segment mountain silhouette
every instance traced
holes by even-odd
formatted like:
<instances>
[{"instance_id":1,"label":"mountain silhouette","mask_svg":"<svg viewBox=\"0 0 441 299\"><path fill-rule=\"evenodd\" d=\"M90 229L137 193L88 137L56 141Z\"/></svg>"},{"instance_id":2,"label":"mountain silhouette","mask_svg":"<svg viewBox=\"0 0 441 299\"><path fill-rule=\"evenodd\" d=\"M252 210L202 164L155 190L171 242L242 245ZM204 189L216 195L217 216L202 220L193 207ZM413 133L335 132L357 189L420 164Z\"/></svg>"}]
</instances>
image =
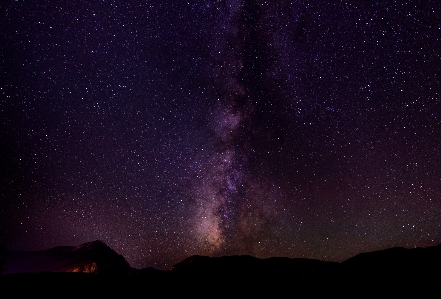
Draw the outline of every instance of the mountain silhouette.
<instances>
[{"instance_id":1,"label":"mountain silhouette","mask_svg":"<svg viewBox=\"0 0 441 299\"><path fill-rule=\"evenodd\" d=\"M6 261L4 274L19 273L58 272L71 272L94 273L100 274L103 273L121 273L128 272L132 269L125 259L101 241L94 241L75 246L61 246L42 251L5 251L4 258Z\"/></svg>"},{"instance_id":2,"label":"mountain silhouette","mask_svg":"<svg viewBox=\"0 0 441 299\"><path fill-rule=\"evenodd\" d=\"M440 245L424 248L416 248L408 249L400 247L391 248L377 251L359 254L341 263L344 273L354 276L363 276L368 278L383 279L388 277L401 278L413 277L421 279L423 277L436 275L441 267L441 243Z\"/></svg>"},{"instance_id":3,"label":"mountain silhouette","mask_svg":"<svg viewBox=\"0 0 441 299\"><path fill-rule=\"evenodd\" d=\"M281 297L286 295L314 297L335 295L352 297L358 295L373 296L390 294L397 298L398 294L408 295L408 290L436 290L441 276L441 245L424 248L394 248L359 254L341 263L299 258L274 257L261 259L247 255L212 257L196 255L187 258L176 264L167 272L150 267L142 269L131 268L124 258L99 240L75 246L62 246L42 251L24 252L6 250L1 258L5 260L5 274L0 275L0 284L6 290L25 296L39 294L43 295L58 294L58 289L67 290L75 290L91 296L137 296L157 291L166 296L203 295L221 295L264 296ZM34 286L18 289L17 285Z\"/></svg>"},{"instance_id":4,"label":"mountain silhouette","mask_svg":"<svg viewBox=\"0 0 441 299\"><path fill-rule=\"evenodd\" d=\"M301 258L274 257L262 259L247 255L239 255L215 257L197 255L191 256L177 263L168 271L163 271L150 267L139 269L131 268L125 259L101 241L94 241L75 246L61 246L42 251L15 251L5 250L1 258L5 260L4 274L21 273L76 272L102 274L135 274L139 276L160 277L160 279L206 278L220 280L268 279L277 280L289 279L312 280L338 280L347 279L364 281L369 280L404 279L440 276L441 260L441 245L424 248L393 248L359 254L343 262L331 262Z\"/></svg>"},{"instance_id":5,"label":"mountain silhouette","mask_svg":"<svg viewBox=\"0 0 441 299\"><path fill-rule=\"evenodd\" d=\"M206 277L228 277L231 279L248 277L255 278L259 277L268 278L301 277L306 277L330 275L338 271L340 264L333 262L327 262L311 259L306 259L300 258L294 259L283 257L274 257L265 259L261 259L246 255L240 256L233 256L211 257L195 255L187 258L173 266L171 271L178 274L183 275Z\"/></svg>"}]
</instances>

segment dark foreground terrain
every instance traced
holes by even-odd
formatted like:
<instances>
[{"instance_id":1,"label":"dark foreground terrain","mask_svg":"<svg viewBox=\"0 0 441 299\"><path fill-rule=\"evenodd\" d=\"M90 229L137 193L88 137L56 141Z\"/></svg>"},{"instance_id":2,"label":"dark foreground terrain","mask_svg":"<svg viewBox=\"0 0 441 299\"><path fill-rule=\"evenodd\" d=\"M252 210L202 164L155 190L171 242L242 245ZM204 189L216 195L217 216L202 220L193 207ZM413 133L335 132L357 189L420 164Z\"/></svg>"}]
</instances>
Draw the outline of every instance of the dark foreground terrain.
<instances>
[{"instance_id":1,"label":"dark foreground terrain","mask_svg":"<svg viewBox=\"0 0 441 299\"><path fill-rule=\"evenodd\" d=\"M175 296L184 297L192 296L212 298L228 297L229 298L243 297L248 298L261 297L278 298L313 298L335 296L364 298L374 296L379 297L408 295L415 292L420 295L439 291L441 275L433 276L388 277L374 278L339 276L311 277L259 278L253 277L233 278L216 276L204 277L184 276L171 273L132 275L115 275L75 273L29 273L27 274L11 274L0 277L1 292L8 296L2 298L10 298L11 294L16 298L43 296L48 297L66 298L74 297L99 298L116 296L126 298L130 296L137 298L159 297L164 298Z\"/></svg>"},{"instance_id":2,"label":"dark foreground terrain","mask_svg":"<svg viewBox=\"0 0 441 299\"><path fill-rule=\"evenodd\" d=\"M309 259L294 259L278 257L261 259L250 256L229 256L219 257L191 256L175 265L168 271L162 271L151 268L141 269L130 268L123 258L101 242L95 241L74 247L59 247L42 252L22 253L10 251L7 255L5 270L9 266L9 274L0 275L0 295L9 294L3 298L12 297L47 295L61 297L131 296L141 297L194 295L208 297L266 296L275 297L313 297L335 295L342 295L346 297L387 296L408 295L417 292L418 296L433 291L438 292L441 280L441 245L425 248L416 248L412 249L396 248L360 254L341 263L327 262ZM20 271L13 272L14 267Z\"/></svg>"}]
</instances>

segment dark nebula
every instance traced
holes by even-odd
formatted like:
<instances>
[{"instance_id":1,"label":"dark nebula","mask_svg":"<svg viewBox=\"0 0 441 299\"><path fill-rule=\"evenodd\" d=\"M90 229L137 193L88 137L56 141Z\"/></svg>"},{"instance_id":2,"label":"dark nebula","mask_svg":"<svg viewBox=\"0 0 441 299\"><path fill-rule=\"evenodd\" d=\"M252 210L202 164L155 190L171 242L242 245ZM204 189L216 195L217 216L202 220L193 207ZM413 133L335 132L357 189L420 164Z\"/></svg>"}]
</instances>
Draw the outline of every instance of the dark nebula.
<instances>
[{"instance_id":1,"label":"dark nebula","mask_svg":"<svg viewBox=\"0 0 441 299\"><path fill-rule=\"evenodd\" d=\"M273 256L303 257L340 262L358 253L393 247L425 247L441 243L441 12L441 2L433 0L420 3L393 1L260 1L256 0L154 1L61 1L49 4L36 1L3 1L0 7L0 244L15 250L41 250L60 245L76 245L99 239L124 256L133 268L151 266L164 269L191 255L220 255L247 254L261 258Z\"/></svg>"}]
</instances>

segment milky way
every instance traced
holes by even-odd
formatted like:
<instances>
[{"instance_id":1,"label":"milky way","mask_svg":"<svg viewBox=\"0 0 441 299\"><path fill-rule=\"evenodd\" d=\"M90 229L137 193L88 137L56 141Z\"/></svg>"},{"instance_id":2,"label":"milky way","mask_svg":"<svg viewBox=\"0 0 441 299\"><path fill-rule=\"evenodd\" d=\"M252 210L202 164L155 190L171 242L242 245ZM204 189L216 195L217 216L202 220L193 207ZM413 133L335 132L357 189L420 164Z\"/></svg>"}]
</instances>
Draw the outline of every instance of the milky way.
<instances>
[{"instance_id":1,"label":"milky way","mask_svg":"<svg viewBox=\"0 0 441 299\"><path fill-rule=\"evenodd\" d=\"M191 254L219 255L248 254L259 257L282 256L341 261L357 253L396 246L410 247L435 245L441 243L441 57L441 5L438 0L421 3L342 1L277 1L252 0L208 1L155 1L62 2L50 5L26 1L10 1L1 4L0 26L0 142L0 244L19 250L39 250L61 245L76 245L99 238L126 258L133 267L152 266L165 269Z\"/></svg>"},{"instance_id":2,"label":"milky way","mask_svg":"<svg viewBox=\"0 0 441 299\"><path fill-rule=\"evenodd\" d=\"M265 37L260 35L253 27L258 25L261 17L260 6L254 3L233 1L225 6L225 12L221 22L222 28L218 28L219 39L214 41L213 61L219 61L214 66L219 72L214 79L219 94L218 103L211 113L213 124L212 128L214 139L208 149L206 159L201 161L203 166L200 171L201 183L196 188L196 198L195 231L203 249L207 254L253 253L257 237L265 230L262 226L263 219L269 216L262 205L261 198L268 195L257 189L255 179L249 172L248 161L254 148L249 136L255 127L254 120L254 111L255 103L262 100L257 94L262 88L255 86L256 80L262 80L263 74L256 74L256 69L261 68L265 57L260 57L264 49L258 48L265 46Z\"/></svg>"}]
</instances>

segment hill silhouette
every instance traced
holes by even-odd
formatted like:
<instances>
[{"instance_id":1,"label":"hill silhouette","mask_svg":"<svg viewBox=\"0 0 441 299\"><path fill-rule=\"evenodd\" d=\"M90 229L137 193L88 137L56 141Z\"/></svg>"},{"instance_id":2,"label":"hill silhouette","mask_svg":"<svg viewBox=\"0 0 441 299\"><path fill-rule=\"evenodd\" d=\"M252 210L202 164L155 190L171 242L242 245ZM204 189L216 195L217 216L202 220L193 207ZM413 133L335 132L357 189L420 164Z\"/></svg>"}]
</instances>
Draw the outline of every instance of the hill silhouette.
<instances>
[{"instance_id":1,"label":"hill silhouette","mask_svg":"<svg viewBox=\"0 0 441 299\"><path fill-rule=\"evenodd\" d=\"M342 265L343 271L349 275L355 275L378 279L380 278L393 277L397 278L410 277L420 278L425 276L430 277L438 273L441 266L441 243L440 245L424 248L418 248L408 249L400 247L391 248L383 250L359 254L343 262Z\"/></svg>"},{"instance_id":2,"label":"hill silhouette","mask_svg":"<svg viewBox=\"0 0 441 299\"><path fill-rule=\"evenodd\" d=\"M94 241L75 246L61 246L42 251L5 251L4 256L5 262L5 269L4 273L8 274L17 273L61 272L104 273L123 273L128 272L132 269L125 259L101 241Z\"/></svg>"},{"instance_id":3,"label":"hill silhouette","mask_svg":"<svg viewBox=\"0 0 441 299\"><path fill-rule=\"evenodd\" d=\"M68 290L77 288L100 295L106 294L113 295L118 291L127 296L128 292L135 294L139 291L158 289L165 295L195 294L209 290L210 294L216 289L216 294L225 290L237 289L247 296L269 290L281 295L286 291L301 292L311 296L326 294L352 294L349 290L355 288L359 292L375 294L374 290L387 289L394 294L404 286L416 288L422 286L427 289L438 284L430 281L439 281L441 275L439 270L441 265L441 245L424 248L394 248L359 254L341 263L299 258L274 257L261 259L247 255L214 257L195 255L187 258L176 264L169 271L163 271L150 267L139 269L131 268L124 258L101 241L95 241L75 246L62 246L42 251L24 252L6 250L1 258L5 258L5 274L0 277L6 287L19 283L25 285L38 285L34 290L39 290L44 294L55 285ZM62 273L64 272L83 272L81 273Z\"/></svg>"},{"instance_id":4,"label":"hill silhouette","mask_svg":"<svg viewBox=\"0 0 441 299\"><path fill-rule=\"evenodd\" d=\"M238 256L211 257L195 255L187 258L173 266L171 272L183 275L205 277L228 277L231 279L247 277L258 278L260 277L265 278L303 277L324 276L338 272L340 264L333 262L327 262L311 259L298 258L294 259L283 257L274 257L265 259L261 259L246 255Z\"/></svg>"},{"instance_id":5,"label":"hill silhouette","mask_svg":"<svg viewBox=\"0 0 441 299\"><path fill-rule=\"evenodd\" d=\"M0 257L5 261L4 274L21 273L64 272L76 272L102 274L147 274L152 275L162 273L179 276L219 277L238 278L249 277L258 278L306 277L312 278L317 277L356 276L368 278L393 276L432 275L441 267L441 245L424 248L416 248L408 249L400 247L358 254L341 263L301 258L274 257L262 259L247 255L239 255L215 257L197 255L191 256L174 265L169 271L163 271L150 267L139 269L132 268L122 256L109 247L103 242L98 240L75 246L60 246L41 251L17 251L5 250Z\"/></svg>"}]
</instances>

